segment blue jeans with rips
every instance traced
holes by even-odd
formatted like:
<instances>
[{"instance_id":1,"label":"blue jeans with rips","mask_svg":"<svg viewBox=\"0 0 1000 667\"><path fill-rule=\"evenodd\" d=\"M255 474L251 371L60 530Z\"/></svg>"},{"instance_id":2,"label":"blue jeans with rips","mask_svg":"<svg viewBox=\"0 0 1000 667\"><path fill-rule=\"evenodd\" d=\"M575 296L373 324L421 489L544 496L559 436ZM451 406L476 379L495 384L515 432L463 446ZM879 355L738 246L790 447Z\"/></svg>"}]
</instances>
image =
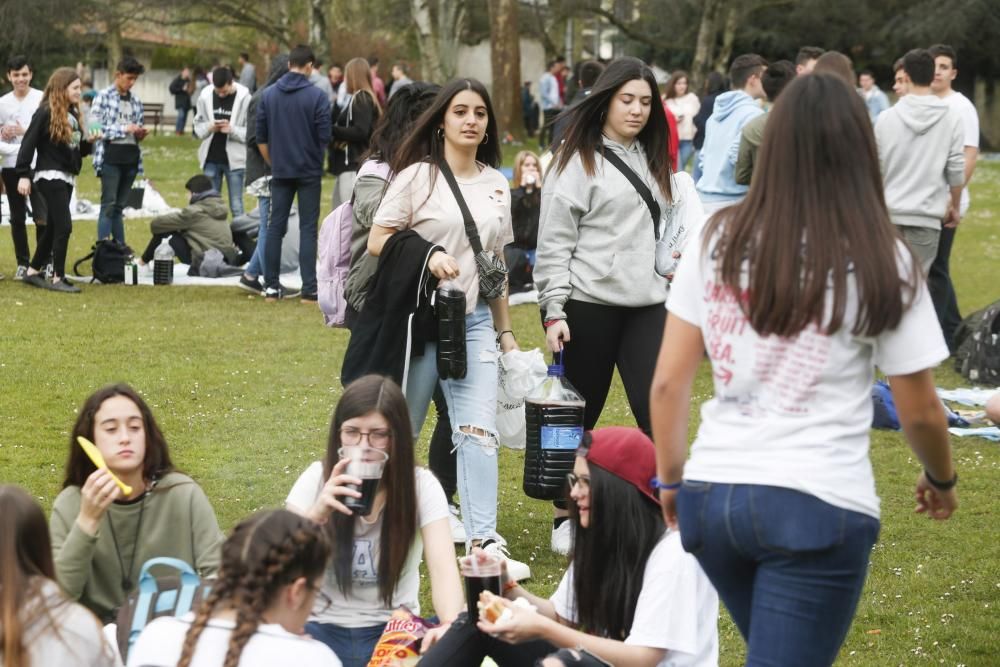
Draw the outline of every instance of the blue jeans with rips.
<instances>
[{"instance_id":1,"label":"blue jeans with rips","mask_svg":"<svg viewBox=\"0 0 1000 667\"><path fill-rule=\"evenodd\" d=\"M245 169L230 169L228 165L206 161L203 169L204 175L211 179L215 190L221 194L223 176L225 176L227 191L231 213L234 219L243 214L244 210L243 198Z\"/></svg>"},{"instance_id":2,"label":"blue jeans with rips","mask_svg":"<svg viewBox=\"0 0 1000 667\"><path fill-rule=\"evenodd\" d=\"M814 496L786 488L758 485L711 483L685 480L677 496L677 511L683 548L694 555L717 591L747 643L747 666L832 665L851 624L867 573L871 549L877 540L880 524L877 518L828 504Z\"/></svg>"},{"instance_id":3,"label":"blue jeans with rips","mask_svg":"<svg viewBox=\"0 0 1000 667\"><path fill-rule=\"evenodd\" d=\"M138 174L138 164L130 165L109 164L105 163L101 167L100 179L101 183L101 204L97 227L98 235L98 240L111 238L121 243L125 243L125 234L123 216L123 211L127 202L133 184Z\"/></svg>"},{"instance_id":4,"label":"blue jeans with rips","mask_svg":"<svg viewBox=\"0 0 1000 667\"><path fill-rule=\"evenodd\" d=\"M467 373L462 379L439 379L436 363L437 343L426 343L423 355L411 357L405 389L413 433L419 437L435 387L439 382L446 401L452 428L452 441L457 453L457 482L464 524L469 541L495 538L497 517L498 457L499 443L496 424L496 410L498 375L495 334L490 309L484 300L480 300L474 312L466 315L466 339ZM461 427L473 429L482 433L467 433Z\"/></svg>"}]
</instances>

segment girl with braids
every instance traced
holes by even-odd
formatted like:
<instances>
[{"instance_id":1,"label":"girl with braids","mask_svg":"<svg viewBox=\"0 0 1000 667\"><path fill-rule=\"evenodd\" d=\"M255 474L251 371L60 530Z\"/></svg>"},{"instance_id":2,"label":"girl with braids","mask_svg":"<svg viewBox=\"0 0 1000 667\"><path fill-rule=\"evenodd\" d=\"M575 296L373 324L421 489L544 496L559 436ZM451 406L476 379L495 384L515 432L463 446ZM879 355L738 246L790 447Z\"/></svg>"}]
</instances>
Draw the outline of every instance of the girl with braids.
<instances>
[{"instance_id":1,"label":"girl with braids","mask_svg":"<svg viewBox=\"0 0 1000 667\"><path fill-rule=\"evenodd\" d=\"M181 618L163 617L151 622L137 640L130 653L129 664L139 667L269 667L283 663L313 667L340 667L341 663L328 647L304 634L304 625L312 609L319 609L331 602L318 591L330 551L328 542L320 529L311 521L286 510L275 510L257 514L239 523L222 548L222 567L209 595L198 611Z\"/></svg>"},{"instance_id":2,"label":"girl with braids","mask_svg":"<svg viewBox=\"0 0 1000 667\"><path fill-rule=\"evenodd\" d=\"M552 598L545 599L529 593L502 571L502 604L511 614L492 623L482 618L474 624L463 614L440 641L423 656L420 666L479 665L487 654L501 667L519 667L530 664L559 649L582 648L612 664L633 667L713 667L718 664L718 596L694 557L684 552L679 534L666 530L660 515L660 506L650 482L656 471L654 443L637 428L607 427L586 433L576 455L574 471L567 476L570 512L577 526L570 564ZM528 601L536 611L512 603L519 598Z\"/></svg>"},{"instance_id":3,"label":"girl with braids","mask_svg":"<svg viewBox=\"0 0 1000 667\"><path fill-rule=\"evenodd\" d=\"M91 152L91 141L100 136L84 137L79 109L82 88L80 78L74 69L64 67L56 70L49 79L40 107L36 112L22 140L15 169L19 178L17 192L27 198L35 187L45 199L48 211L47 223L23 281L27 285L70 293L80 292L79 288L64 281L66 252L72 229L70 199L84 156ZM50 284L41 272L51 258L54 274Z\"/></svg>"},{"instance_id":4,"label":"girl with braids","mask_svg":"<svg viewBox=\"0 0 1000 667\"><path fill-rule=\"evenodd\" d=\"M50 539L43 511L27 492L16 486L2 485L0 489L0 663L6 667L46 667L52 665L79 667L112 667L120 664L113 649L106 641L98 620L82 606L66 599L56 582Z\"/></svg>"},{"instance_id":5,"label":"girl with braids","mask_svg":"<svg viewBox=\"0 0 1000 667\"><path fill-rule=\"evenodd\" d=\"M131 386L116 383L96 391L83 404L71 434L63 491L55 499L50 522L58 579L67 595L85 605L107 624L113 620L119 607L134 587L142 564L153 557L174 557L189 563L203 576L216 574L222 536L213 510L202 489L189 477L174 470L165 439L146 403ZM77 442L78 435L91 440L100 451L109 469L132 489L126 496L106 470L97 469Z\"/></svg>"},{"instance_id":6,"label":"girl with braids","mask_svg":"<svg viewBox=\"0 0 1000 667\"><path fill-rule=\"evenodd\" d=\"M428 470L415 467L413 441L406 401L400 388L389 378L369 374L348 385L333 414L325 459L314 463L300 476L286 499L287 508L322 524L332 544L332 555L322 587L334 604L317 606L305 630L332 648L346 667L365 667L393 610L404 605L419 615L420 560L422 552L427 564L434 610L443 624L425 636L424 646L432 645L465 606L448 519L450 513L440 484ZM360 479L344 474L348 459L339 459L339 448L363 446L385 451L388 457L369 516L357 516L342 502L348 497L359 497Z\"/></svg>"}]
</instances>

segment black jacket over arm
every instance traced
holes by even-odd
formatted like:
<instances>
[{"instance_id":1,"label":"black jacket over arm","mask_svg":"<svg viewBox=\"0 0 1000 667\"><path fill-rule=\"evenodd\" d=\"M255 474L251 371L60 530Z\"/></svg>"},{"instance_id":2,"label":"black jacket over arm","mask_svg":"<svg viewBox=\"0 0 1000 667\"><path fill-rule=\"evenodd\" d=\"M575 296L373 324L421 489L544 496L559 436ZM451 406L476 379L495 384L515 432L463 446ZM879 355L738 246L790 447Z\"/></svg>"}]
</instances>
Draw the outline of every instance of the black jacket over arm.
<instances>
[{"instance_id":1,"label":"black jacket over arm","mask_svg":"<svg viewBox=\"0 0 1000 667\"><path fill-rule=\"evenodd\" d=\"M445 249L425 240L412 230L396 232L389 237L379 258L378 267L371 281L364 306L351 332L351 337L343 362L341 379L344 386L364 375L372 373L390 376L404 388L411 354L421 355L427 341L436 340L436 321L431 299L438 281L426 267L433 251Z\"/></svg>"}]
</instances>

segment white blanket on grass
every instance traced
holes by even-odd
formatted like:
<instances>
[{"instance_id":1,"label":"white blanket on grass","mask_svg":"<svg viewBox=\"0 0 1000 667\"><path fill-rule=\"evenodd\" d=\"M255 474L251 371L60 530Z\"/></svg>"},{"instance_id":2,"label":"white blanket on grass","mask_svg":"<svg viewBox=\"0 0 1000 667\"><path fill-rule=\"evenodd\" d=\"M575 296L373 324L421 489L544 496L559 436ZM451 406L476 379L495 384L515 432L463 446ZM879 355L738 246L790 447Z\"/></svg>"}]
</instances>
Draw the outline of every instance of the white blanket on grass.
<instances>
[{"instance_id":1,"label":"white blanket on grass","mask_svg":"<svg viewBox=\"0 0 1000 667\"><path fill-rule=\"evenodd\" d=\"M239 284L240 274L216 278L211 278L187 275L189 265L177 263L174 267L174 274L172 286L200 286L235 287ZM287 288L301 289L302 284L301 275L296 271L280 275L280 283ZM138 276L139 286L153 286L153 270L149 269L141 269ZM83 276L67 275L68 280L85 284L91 281L91 276Z\"/></svg>"}]
</instances>

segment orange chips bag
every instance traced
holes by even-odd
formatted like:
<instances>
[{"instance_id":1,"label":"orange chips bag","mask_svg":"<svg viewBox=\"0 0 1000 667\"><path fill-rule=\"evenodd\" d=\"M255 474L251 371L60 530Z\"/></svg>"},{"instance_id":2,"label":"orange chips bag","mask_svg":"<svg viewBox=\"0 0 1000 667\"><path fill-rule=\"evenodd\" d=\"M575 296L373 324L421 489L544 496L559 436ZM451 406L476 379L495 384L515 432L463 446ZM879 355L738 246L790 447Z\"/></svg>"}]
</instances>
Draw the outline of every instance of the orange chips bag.
<instances>
[{"instance_id":1,"label":"orange chips bag","mask_svg":"<svg viewBox=\"0 0 1000 667\"><path fill-rule=\"evenodd\" d=\"M415 615L407 608L402 607L393 611L391 617L386 626L369 662L367 667L409 667L416 664L419 660L419 653L422 640L427 631L434 626L422 618Z\"/></svg>"}]
</instances>

